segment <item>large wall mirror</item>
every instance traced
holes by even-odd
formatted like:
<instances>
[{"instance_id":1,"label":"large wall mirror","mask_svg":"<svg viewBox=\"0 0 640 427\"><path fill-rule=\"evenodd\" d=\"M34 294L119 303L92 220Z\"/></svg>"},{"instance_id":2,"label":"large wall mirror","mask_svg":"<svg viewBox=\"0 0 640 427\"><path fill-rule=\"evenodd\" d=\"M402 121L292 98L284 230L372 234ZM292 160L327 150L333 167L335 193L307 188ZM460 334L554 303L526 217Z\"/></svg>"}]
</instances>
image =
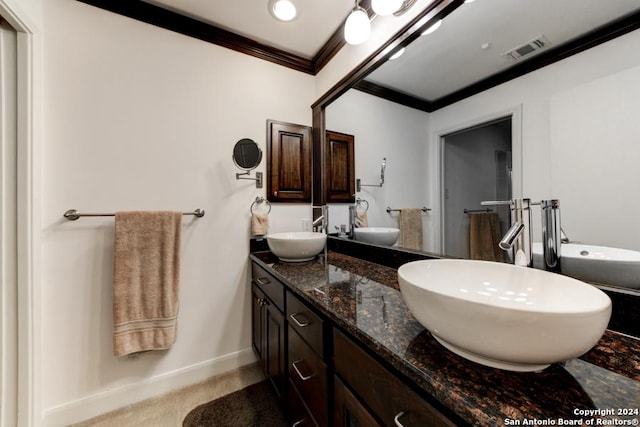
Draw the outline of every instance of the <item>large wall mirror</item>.
<instances>
[{"instance_id":1,"label":"large wall mirror","mask_svg":"<svg viewBox=\"0 0 640 427\"><path fill-rule=\"evenodd\" d=\"M430 208L423 216L423 250L430 253L468 257L470 211L486 209L480 202L509 196L560 200L562 227L569 239L587 245L640 251L639 201L640 120L636 117L640 108L640 6L636 0L614 0L584 4L584 0L477 0L473 2L439 1L418 26L417 21L394 41L385 46L314 105L314 138L317 142L326 129L355 135L355 177L371 182L378 180L380 159L387 158L384 187L364 187L356 196L367 201L369 226L398 227L398 217L386 208ZM348 208L344 205L330 205L330 230L348 220ZM533 208L533 241L541 241L539 208ZM636 273L628 289L640 295L640 273ZM429 35L417 35L446 15L440 27ZM404 55L389 61L391 53L406 44ZM493 207L503 223L508 214Z\"/></svg>"}]
</instances>

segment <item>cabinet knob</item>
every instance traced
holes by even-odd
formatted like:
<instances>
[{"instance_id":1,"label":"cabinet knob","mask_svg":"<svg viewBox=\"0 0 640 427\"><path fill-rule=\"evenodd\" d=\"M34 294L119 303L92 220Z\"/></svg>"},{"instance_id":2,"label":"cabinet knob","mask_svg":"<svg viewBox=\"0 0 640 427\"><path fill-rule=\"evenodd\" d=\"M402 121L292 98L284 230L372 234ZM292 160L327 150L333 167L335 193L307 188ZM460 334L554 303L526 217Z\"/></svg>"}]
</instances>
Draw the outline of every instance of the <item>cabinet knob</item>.
<instances>
[{"instance_id":1,"label":"cabinet knob","mask_svg":"<svg viewBox=\"0 0 640 427\"><path fill-rule=\"evenodd\" d=\"M277 199L278 195L278 191L274 191L273 193L274 197L276 197Z\"/></svg>"}]
</instances>

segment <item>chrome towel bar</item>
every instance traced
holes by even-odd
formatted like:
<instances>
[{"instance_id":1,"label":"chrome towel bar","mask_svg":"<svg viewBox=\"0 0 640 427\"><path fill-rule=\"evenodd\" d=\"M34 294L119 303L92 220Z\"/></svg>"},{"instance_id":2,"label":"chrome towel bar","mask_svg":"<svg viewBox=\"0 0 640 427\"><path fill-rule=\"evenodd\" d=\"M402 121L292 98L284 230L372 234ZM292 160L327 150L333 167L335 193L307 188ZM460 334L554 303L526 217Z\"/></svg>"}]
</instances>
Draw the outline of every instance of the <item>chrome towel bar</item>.
<instances>
[{"instance_id":1,"label":"chrome towel bar","mask_svg":"<svg viewBox=\"0 0 640 427\"><path fill-rule=\"evenodd\" d=\"M386 210L386 212L390 214L392 212L398 212L402 209L393 209L389 207L387 207ZM432 210L432 209L424 207L423 208L422 206L421 211L426 213L427 212Z\"/></svg>"},{"instance_id":2,"label":"chrome towel bar","mask_svg":"<svg viewBox=\"0 0 640 427\"><path fill-rule=\"evenodd\" d=\"M74 209L68 209L63 215L66 219L74 221L82 217L111 216L115 216L115 213L81 213ZM203 217L205 214L204 210L199 208L192 212L186 212L182 215L193 215L199 218Z\"/></svg>"},{"instance_id":3,"label":"chrome towel bar","mask_svg":"<svg viewBox=\"0 0 640 427\"><path fill-rule=\"evenodd\" d=\"M479 209L471 210L465 208L464 211L465 214L477 213L481 212L485 212L490 213L488 212L493 212L493 209L487 208L483 209Z\"/></svg>"}]
</instances>

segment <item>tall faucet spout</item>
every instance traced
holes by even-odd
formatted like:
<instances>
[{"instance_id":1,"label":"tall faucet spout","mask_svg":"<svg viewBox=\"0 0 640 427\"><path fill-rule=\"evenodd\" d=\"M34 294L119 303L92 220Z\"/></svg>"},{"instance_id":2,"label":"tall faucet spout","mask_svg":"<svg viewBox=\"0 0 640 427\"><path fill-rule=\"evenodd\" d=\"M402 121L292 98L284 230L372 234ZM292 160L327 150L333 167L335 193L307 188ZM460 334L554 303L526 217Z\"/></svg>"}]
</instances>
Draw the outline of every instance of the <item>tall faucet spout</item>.
<instances>
[{"instance_id":1,"label":"tall faucet spout","mask_svg":"<svg viewBox=\"0 0 640 427\"><path fill-rule=\"evenodd\" d=\"M505 234L501 240L498 245L501 249L505 250L509 250L513 248L514 243L524 229L525 225L519 222L515 222Z\"/></svg>"},{"instance_id":2,"label":"tall faucet spout","mask_svg":"<svg viewBox=\"0 0 640 427\"><path fill-rule=\"evenodd\" d=\"M561 229L559 201L556 198L551 200L542 200L540 203L542 211L542 242L543 248L544 268L549 271L560 272L562 235L564 234Z\"/></svg>"}]
</instances>

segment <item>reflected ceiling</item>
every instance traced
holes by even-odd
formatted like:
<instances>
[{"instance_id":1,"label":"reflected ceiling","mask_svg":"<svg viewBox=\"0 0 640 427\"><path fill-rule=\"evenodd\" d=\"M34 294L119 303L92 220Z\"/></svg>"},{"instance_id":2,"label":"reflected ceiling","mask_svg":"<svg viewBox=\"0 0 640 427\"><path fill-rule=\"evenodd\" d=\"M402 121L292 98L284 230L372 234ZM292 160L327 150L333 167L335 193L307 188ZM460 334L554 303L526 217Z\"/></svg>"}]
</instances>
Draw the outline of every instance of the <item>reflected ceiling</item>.
<instances>
[{"instance_id":1,"label":"reflected ceiling","mask_svg":"<svg viewBox=\"0 0 640 427\"><path fill-rule=\"evenodd\" d=\"M404 55L397 59L389 61L365 78L369 82L429 101L437 100L564 44L597 28L640 10L640 2L636 0L478 0L463 5L446 17L441 27L430 35L420 37L408 46ZM548 39L549 45L517 60L507 57L505 53L542 35Z\"/></svg>"}]
</instances>

